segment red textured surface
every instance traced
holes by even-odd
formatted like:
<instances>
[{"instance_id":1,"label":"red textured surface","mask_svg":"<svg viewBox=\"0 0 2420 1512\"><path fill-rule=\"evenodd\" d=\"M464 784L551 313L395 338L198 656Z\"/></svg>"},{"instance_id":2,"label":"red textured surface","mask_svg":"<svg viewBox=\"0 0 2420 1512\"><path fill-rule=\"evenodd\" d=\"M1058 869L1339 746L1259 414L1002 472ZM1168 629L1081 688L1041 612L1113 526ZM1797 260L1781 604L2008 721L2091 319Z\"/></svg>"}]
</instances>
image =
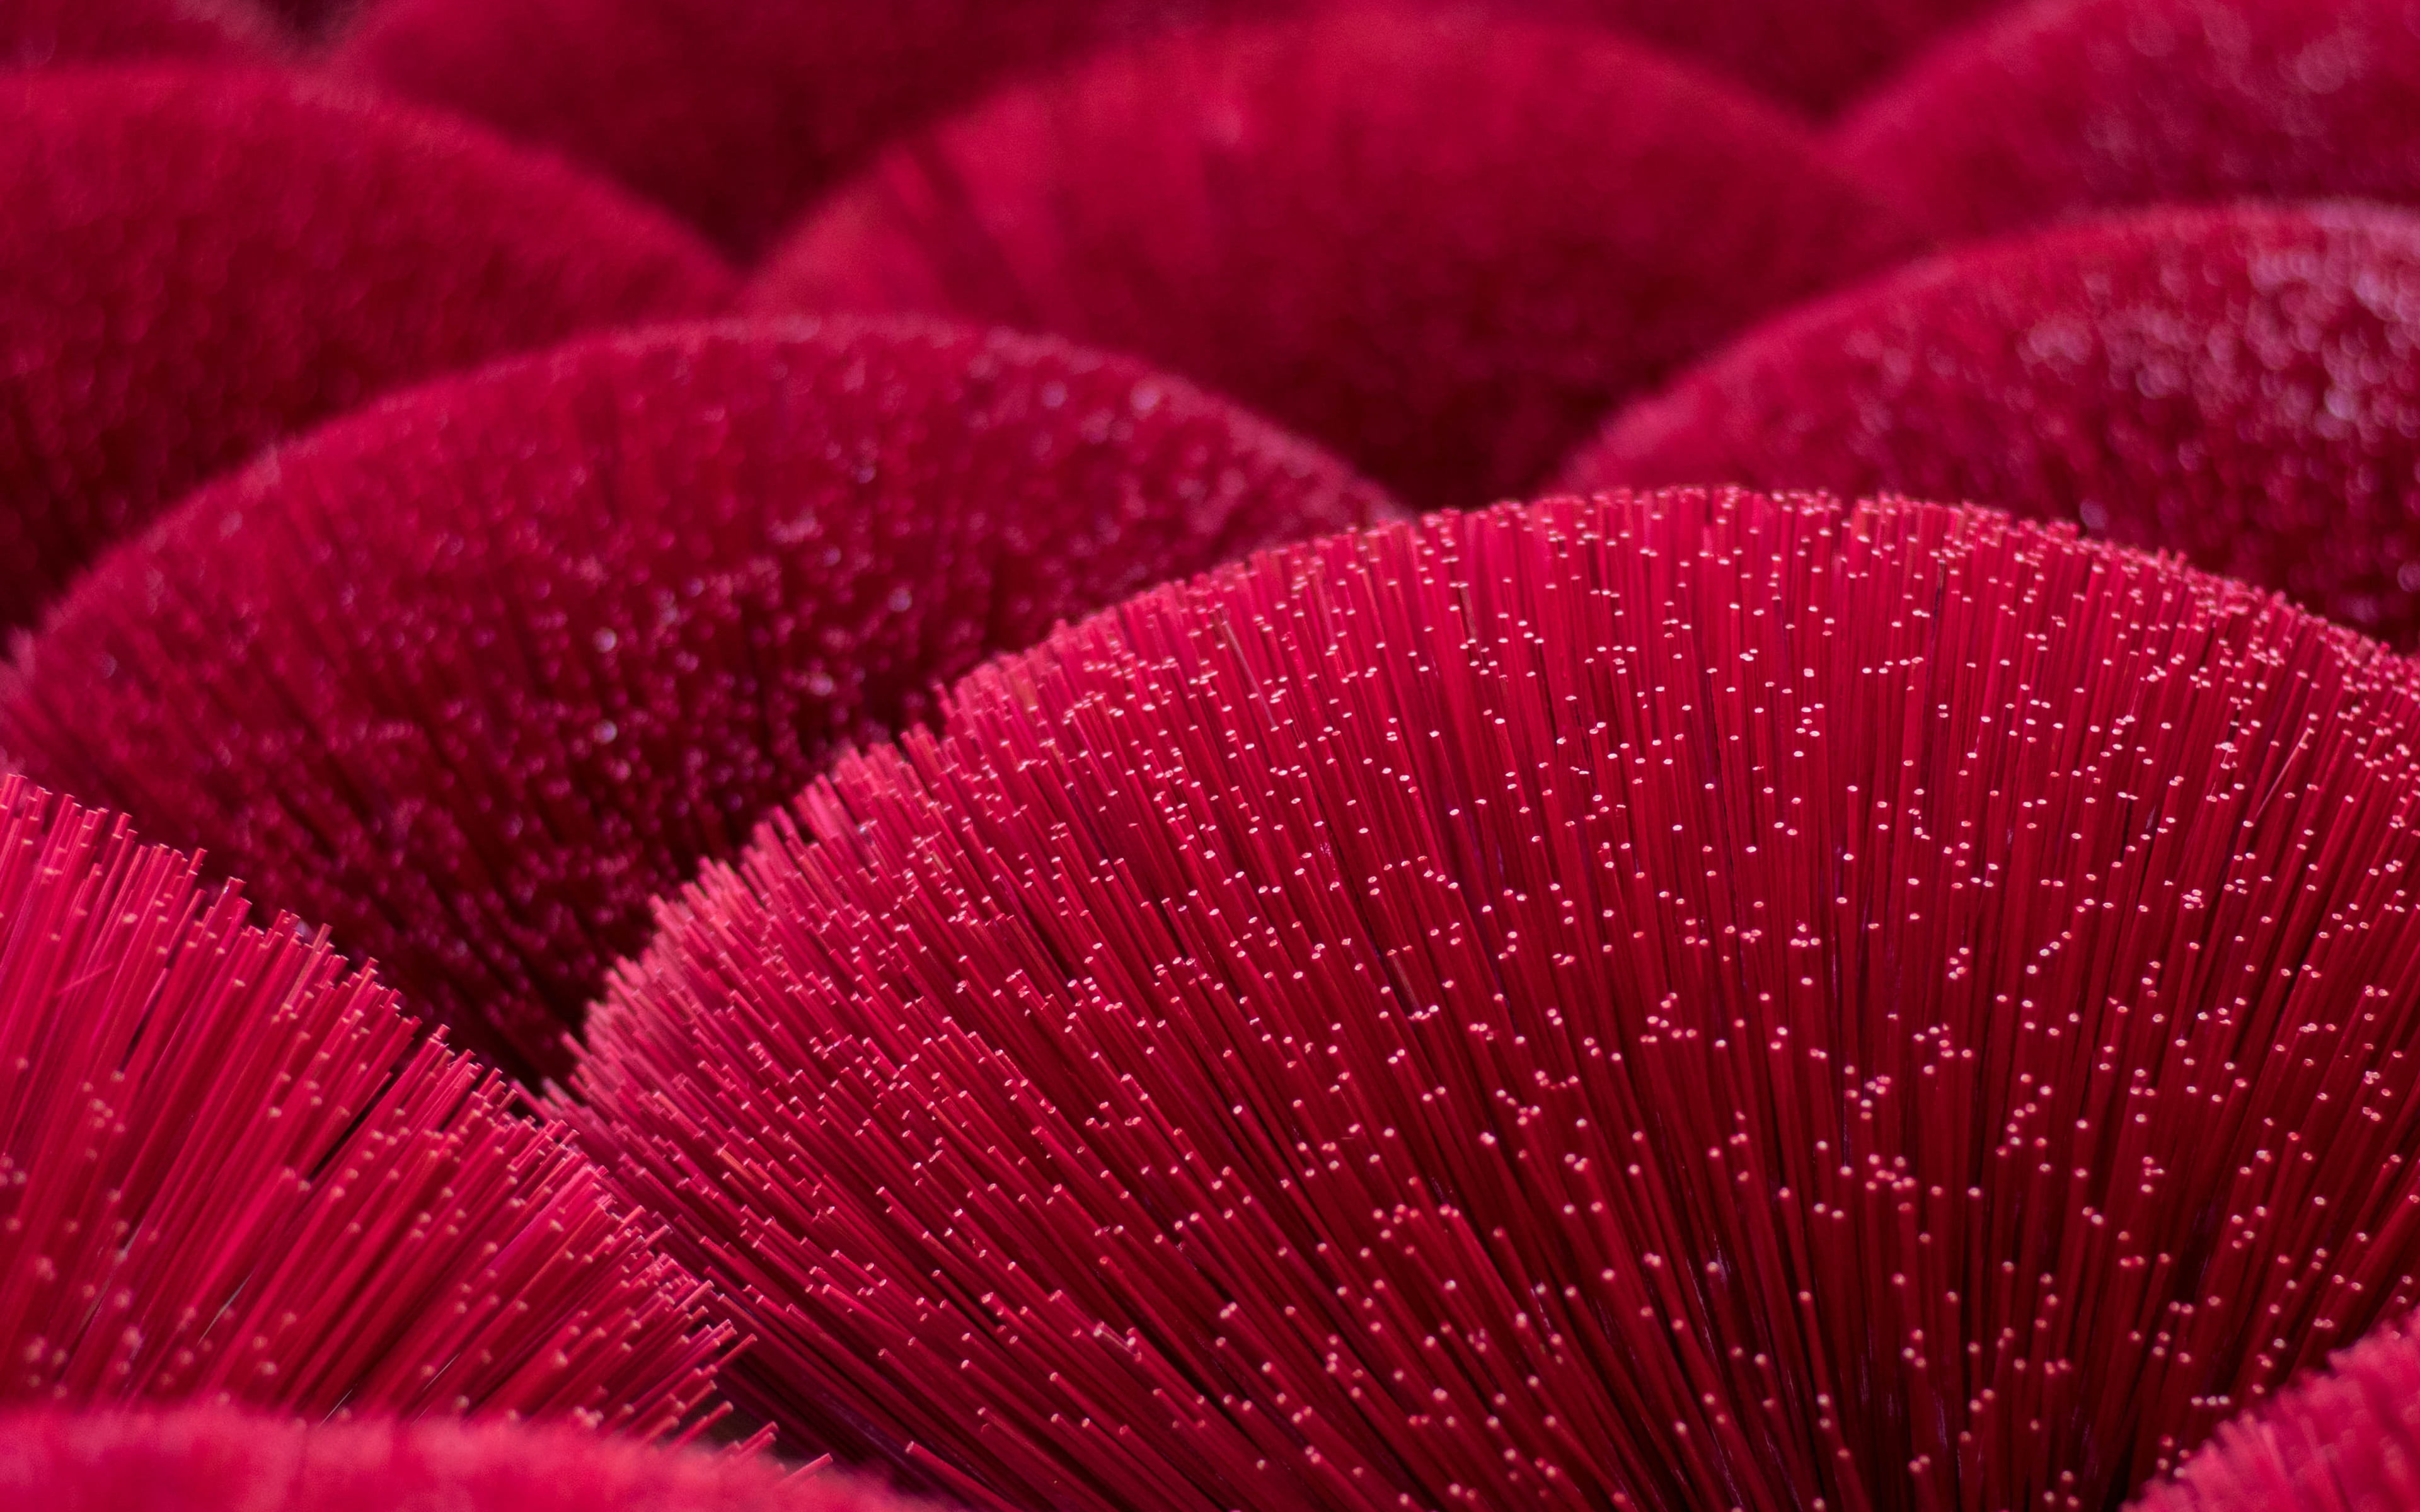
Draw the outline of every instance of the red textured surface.
<instances>
[{"instance_id":1,"label":"red textured surface","mask_svg":"<svg viewBox=\"0 0 2420 1512\"><path fill-rule=\"evenodd\" d=\"M0 0L0 69L156 55L206 56L225 60L261 57L278 52L283 39L274 22L250 0Z\"/></svg>"},{"instance_id":2,"label":"red textured surface","mask_svg":"<svg viewBox=\"0 0 2420 1512\"><path fill-rule=\"evenodd\" d=\"M2249 1400L2420 1295L2420 782L2410 667L2376 645L2241 585L1979 511L1683 494L1550 502L1338 538L1136 601L959 684L944 729L842 763L738 868L708 868L597 1011L570 1118L759 1338L728 1388L799 1442L893 1463L983 1507L1222 1509L2107 1507Z\"/></svg>"},{"instance_id":3,"label":"red textured surface","mask_svg":"<svg viewBox=\"0 0 2420 1512\"><path fill-rule=\"evenodd\" d=\"M2410 1316L2379 1328L2335 1359L2327 1374L2309 1381L2228 1425L2174 1478L2156 1487L2134 1504L2135 1512L2368 1512L2420 1505L2420 1337Z\"/></svg>"},{"instance_id":4,"label":"red textured surface","mask_svg":"<svg viewBox=\"0 0 2420 1512\"><path fill-rule=\"evenodd\" d=\"M104 562L27 651L19 683L0 693L0 748L49 782L127 808L161 837L201 847L265 899L331 922L343 948L371 953L420 1004L517 1069L554 1071L607 963L645 940L648 898L743 841L761 810L795 794L833 750L927 715L931 684L1145 586L1271 543L1344 527L1388 506L1327 457L1175 379L1051 342L919 326L878 329L776 323L601 340L421 392L333 427L191 501L155 534Z\"/></svg>"},{"instance_id":5,"label":"red textured surface","mask_svg":"<svg viewBox=\"0 0 2420 1512\"><path fill-rule=\"evenodd\" d=\"M508 1084L415 1032L390 991L344 963L288 915L266 932L246 926L240 892L201 886L193 856L137 842L123 818L55 799L14 776L0 778L0 1402L98 1403L188 1397L263 1403L315 1416L343 1412L565 1417L649 1435L679 1427L709 1391L706 1369L731 1340L698 1319L694 1282L646 1248L646 1235L605 1196L597 1171L553 1130L508 1110ZM21 1440L0 1427L0 1489L23 1467ZM0 1506L52 1508L54 1502L0 1494Z\"/></svg>"},{"instance_id":6,"label":"red textured surface","mask_svg":"<svg viewBox=\"0 0 2420 1512\"><path fill-rule=\"evenodd\" d=\"M1910 245L1894 223L1828 167L1811 138L1762 105L1599 33L1456 19L1376 24L1349 16L1322 23L1189 35L1009 94L892 153L811 219L751 285L753 307L930 310L1068 334L1194 377L1332 446L1416 505L1475 504L1533 484L1609 405L1771 309L1890 259Z\"/></svg>"},{"instance_id":7,"label":"red textured surface","mask_svg":"<svg viewBox=\"0 0 2420 1512\"><path fill-rule=\"evenodd\" d=\"M831 1473L793 1477L765 1459L663 1451L581 1431L429 1422L407 1426L378 1420L313 1426L211 1408L160 1414L24 1412L0 1417L0 1502L43 1512L906 1512L912 1504Z\"/></svg>"},{"instance_id":8,"label":"red textured surface","mask_svg":"<svg viewBox=\"0 0 2420 1512\"><path fill-rule=\"evenodd\" d=\"M2330 616L2408 647L2420 640L2420 218L2396 211L2165 211L1959 252L1773 322L1623 414L1565 471L1566 487L1722 483L1967 500L2079 523L2125 543L2175 549L2214 571L2279 589Z\"/></svg>"},{"instance_id":9,"label":"red textured surface","mask_svg":"<svg viewBox=\"0 0 2420 1512\"><path fill-rule=\"evenodd\" d=\"M889 141L1023 75L1185 25L1381 6L1335 0L941 0L855 5L734 0L384 0L341 40L337 66L404 96L442 105L593 164L688 216L742 257L763 249L814 197ZM1999 0L1391 0L1392 10L1458 10L1590 23L1621 31L1792 102L1829 110L1940 30L1993 8Z\"/></svg>"},{"instance_id":10,"label":"red textured surface","mask_svg":"<svg viewBox=\"0 0 2420 1512\"><path fill-rule=\"evenodd\" d=\"M1947 235L1971 234L2054 220L2101 208L2181 201L2351 196L2420 204L2420 12L2404 0L2052 0L2024 7L1950 41L1873 96L1838 129L1842 161L1891 194L1911 217Z\"/></svg>"},{"instance_id":11,"label":"red textured surface","mask_svg":"<svg viewBox=\"0 0 2420 1512\"><path fill-rule=\"evenodd\" d=\"M26 623L98 549L192 486L279 437L396 386L601 324L720 308L729 277L710 252L668 219L603 185L455 122L349 98L281 74L162 66L1 78L0 85L0 628Z\"/></svg>"}]
</instances>

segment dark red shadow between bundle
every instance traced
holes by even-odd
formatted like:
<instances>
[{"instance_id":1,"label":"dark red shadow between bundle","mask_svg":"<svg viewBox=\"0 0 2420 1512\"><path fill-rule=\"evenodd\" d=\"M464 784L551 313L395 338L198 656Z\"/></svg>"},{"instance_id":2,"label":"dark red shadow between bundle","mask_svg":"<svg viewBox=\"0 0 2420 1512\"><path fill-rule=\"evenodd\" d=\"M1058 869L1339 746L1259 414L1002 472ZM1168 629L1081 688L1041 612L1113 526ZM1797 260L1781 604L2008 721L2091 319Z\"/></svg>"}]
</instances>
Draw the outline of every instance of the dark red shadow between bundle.
<instances>
[{"instance_id":1,"label":"dark red shadow between bundle","mask_svg":"<svg viewBox=\"0 0 2420 1512\"><path fill-rule=\"evenodd\" d=\"M592 164L678 211L743 260L762 252L813 198L890 139L1023 71L1204 17L1280 13L1311 0L923 0L914 4L838 4L773 0L385 0L339 43L334 66L398 95L442 105Z\"/></svg>"},{"instance_id":2,"label":"dark red shadow between bundle","mask_svg":"<svg viewBox=\"0 0 2420 1512\"><path fill-rule=\"evenodd\" d=\"M766 1458L667 1451L573 1429L377 1420L312 1426L219 1408L147 1413L27 1412L0 1416L0 1504L44 1512L911 1512L914 1504L835 1474L789 1474Z\"/></svg>"},{"instance_id":3,"label":"dark red shadow between bundle","mask_svg":"<svg viewBox=\"0 0 2420 1512\"><path fill-rule=\"evenodd\" d=\"M2352 196L2420 204L2420 13L2403 0L2038 0L1948 40L1851 115L1835 136L1843 162L1889 194L1910 219L1946 235L1972 235L2054 220L2099 208L2176 202Z\"/></svg>"},{"instance_id":4,"label":"dark red shadow between bundle","mask_svg":"<svg viewBox=\"0 0 2420 1512\"><path fill-rule=\"evenodd\" d=\"M105 1404L176 1398L253 1402L315 1417L349 1412L563 1416L648 1436L679 1428L702 1404L729 1334L702 1325L697 1284L651 1251L642 1227L608 1198L596 1169L554 1129L508 1113L509 1084L418 1033L386 989L345 964L288 916L266 932L247 926L238 892L202 887L194 856L137 843L124 819L79 807L0 776L0 1403ZM5 1434L0 1484L23 1446Z\"/></svg>"},{"instance_id":5,"label":"dark red shadow between bundle","mask_svg":"<svg viewBox=\"0 0 2420 1512\"><path fill-rule=\"evenodd\" d=\"M2211 570L2284 591L2315 609L2407 648L2420 640L2420 216L2369 208L2166 210L1956 252L1774 321L1621 415L1564 471L1572 488L1717 483L1967 500L2081 524L2127 544L2178 550Z\"/></svg>"},{"instance_id":6,"label":"dark red shadow between bundle","mask_svg":"<svg viewBox=\"0 0 2420 1512\"><path fill-rule=\"evenodd\" d=\"M1033 72L1202 22L1270 19L1325 9L1466 11L1493 17L1570 21L1619 30L1798 104L1827 111L1942 28L1990 8L1997 0L930 0L918 4L806 4L775 0L384 0L341 40L336 66L398 95L442 105L589 163L685 214L737 255L752 256L819 193L895 137ZM1433 129L1456 129L1443 100Z\"/></svg>"},{"instance_id":7,"label":"dark red shadow between bundle","mask_svg":"<svg viewBox=\"0 0 2420 1512\"><path fill-rule=\"evenodd\" d=\"M1056 343L924 325L779 322L604 338L407 395L332 427L192 500L152 535L102 563L34 642L0 701L0 748L43 779L124 807L160 836L202 848L267 901L329 921L342 948L374 955L420 1006L522 1074L554 1072L607 964L644 942L648 899L743 841L761 811L797 792L834 749L926 717L933 685L1099 606L1262 546L1360 523L1391 506L1326 456L1178 380Z\"/></svg>"},{"instance_id":8,"label":"dark red shadow between bundle","mask_svg":"<svg viewBox=\"0 0 2420 1512\"><path fill-rule=\"evenodd\" d=\"M98 71L53 70L0 80L0 629L26 623L100 548L194 486L277 438L396 386L602 324L717 310L728 297L728 271L674 222L611 189L451 120L344 96L279 73L159 66Z\"/></svg>"},{"instance_id":9,"label":"dark red shadow between bundle","mask_svg":"<svg viewBox=\"0 0 2420 1512\"><path fill-rule=\"evenodd\" d=\"M0 70L112 59L160 56L209 57L223 62L259 59L279 53L285 40L279 26L251 0L0 0Z\"/></svg>"},{"instance_id":10,"label":"dark red shadow between bundle","mask_svg":"<svg viewBox=\"0 0 2420 1512\"><path fill-rule=\"evenodd\" d=\"M2399 658L2243 586L1973 510L1679 493L1548 502L1336 538L1144 596L960 683L945 728L847 761L736 868L710 867L596 1011L569 1116L759 1338L726 1387L789 1434L996 1508L1836 1508L2109 1506L2242 1406L2420 1296L2420 916L2419 698Z\"/></svg>"},{"instance_id":11,"label":"dark red shadow between bundle","mask_svg":"<svg viewBox=\"0 0 2420 1512\"><path fill-rule=\"evenodd\" d=\"M307 39L318 39L345 30L358 22L377 13L389 0L261 0L266 7L298 33Z\"/></svg>"},{"instance_id":12,"label":"dark red shadow between bundle","mask_svg":"<svg viewBox=\"0 0 2420 1512\"><path fill-rule=\"evenodd\" d=\"M1773 99L1817 116L1828 116L1921 51L1931 39L2004 6L2004 0L1581 0L1575 8L1541 8L1548 14L1588 14L1682 58L1748 85Z\"/></svg>"},{"instance_id":13,"label":"dark red shadow between bundle","mask_svg":"<svg viewBox=\"0 0 2420 1512\"><path fill-rule=\"evenodd\" d=\"M2327 1374L2308 1380L2225 1427L2171 1479L2153 1488L2134 1504L2133 1512L2371 1512L2420 1504L2420 1339L2410 1316L2374 1330L2359 1343L2336 1356Z\"/></svg>"},{"instance_id":14,"label":"dark red shadow between bundle","mask_svg":"<svg viewBox=\"0 0 2420 1512\"><path fill-rule=\"evenodd\" d=\"M1810 136L1761 103L1599 32L1473 19L1343 16L1316 23L1187 34L995 99L893 152L823 206L761 271L748 297L755 309L923 310L1060 332L1182 371L1331 446L1417 506L1476 504L1531 485L1614 403L1767 311L1888 261L1912 244L1895 222L1831 166Z\"/></svg>"}]
</instances>

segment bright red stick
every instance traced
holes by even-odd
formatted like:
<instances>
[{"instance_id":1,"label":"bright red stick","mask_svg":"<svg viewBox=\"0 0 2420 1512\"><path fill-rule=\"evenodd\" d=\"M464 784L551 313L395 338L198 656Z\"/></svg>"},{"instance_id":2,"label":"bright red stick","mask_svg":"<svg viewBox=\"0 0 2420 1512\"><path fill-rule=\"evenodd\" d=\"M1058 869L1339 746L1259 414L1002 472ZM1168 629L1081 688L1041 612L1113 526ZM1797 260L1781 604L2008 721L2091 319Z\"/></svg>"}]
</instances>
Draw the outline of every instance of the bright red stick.
<instances>
[{"instance_id":1,"label":"bright red stick","mask_svg":"<svg viewBox=\"0 0 2420 1512\"><path fill-rule=\"evenodd\" d=\"M328 921L341 949L374 955L424 1009L518 1072L554 1073L609 962L644 943L648 900L741 843L759 816L820 771L831 750L927 717L935 684L1126 594L1269 544L1351 526L1392 507L1331 459L1216 398L1137 363L1053 343L931 325L772 322L604 338L412 393L334 426L192 500L153 534L104 561L25 651L20 675L0 687L0 746L44 781L124 807L162 838L202 849L270 903Z\"/></svg>"},{"instance_id":2,"label":"bright red stick","mask_svg":"<svg viewBox=\"0 0 2420 1512\"><path fill-rule=\"evenodd\" d=\"M644 1230L603 1191L597 1172L551 1127L509 1113L510 1085L418 1033L387 989L345 964L289 916L266 932L247 926L240 893L202 887L194 856L137 843L124 819L56 799L12 775L0 778L0 1402L109 1403L185 1397L271 1404L314 1417L351 1412L567 1417L649 1436L692 1419L731 1335L700 1323L696 1284L649 1249Z\"/></svg>"},{"instance_id":3,"label":"bright red stick","mask_svg":"<svg viewBox=\"0 0 2420 1512\"><path fill-rule=\"evenodd\" d=\"M2245 587L1977 511L1685 493L1540 503L1335 539L1147 595L959 685L945 727L845 763L735 869L710 868L592 1020L580 1126L759 1338L732 1389L787 1433L998 1508L2103 1508L2329 1350L2420 1300L2420 837L2419 695L2398 658Z\"/></svg>"},{"instance_id":4,"label":"bright red stick","mask_svg":"<svg viewBox=\"0 0 2420 1512\"><path fill-rule=\"evenodd\" d=\"M2361 1512L2420 1505L2420 1340L2410 1317L2380 1327L2334 1360L2327 1373L2304 1381L2227 1425L2172 1478L2156 1486L2134 1503L2134 1512Z\"/></svg>"},{"instance_id":5,"label":"bright red stick","mask_svg":"<svg viewBox=\"0 0 2420 1512\"><path fill-rule=\"evenodd\" d=\"M2070 522L2127 544L2179 551L2205 568L2287 592L2304 605L2406 648L2420 640L2420 215L2350 207L2164 210L1958 251L1776 319L1621 413L1565 468L1561 486L1579 489L1714 483L1971 501Z\"/></svg>"}]
</instances>

